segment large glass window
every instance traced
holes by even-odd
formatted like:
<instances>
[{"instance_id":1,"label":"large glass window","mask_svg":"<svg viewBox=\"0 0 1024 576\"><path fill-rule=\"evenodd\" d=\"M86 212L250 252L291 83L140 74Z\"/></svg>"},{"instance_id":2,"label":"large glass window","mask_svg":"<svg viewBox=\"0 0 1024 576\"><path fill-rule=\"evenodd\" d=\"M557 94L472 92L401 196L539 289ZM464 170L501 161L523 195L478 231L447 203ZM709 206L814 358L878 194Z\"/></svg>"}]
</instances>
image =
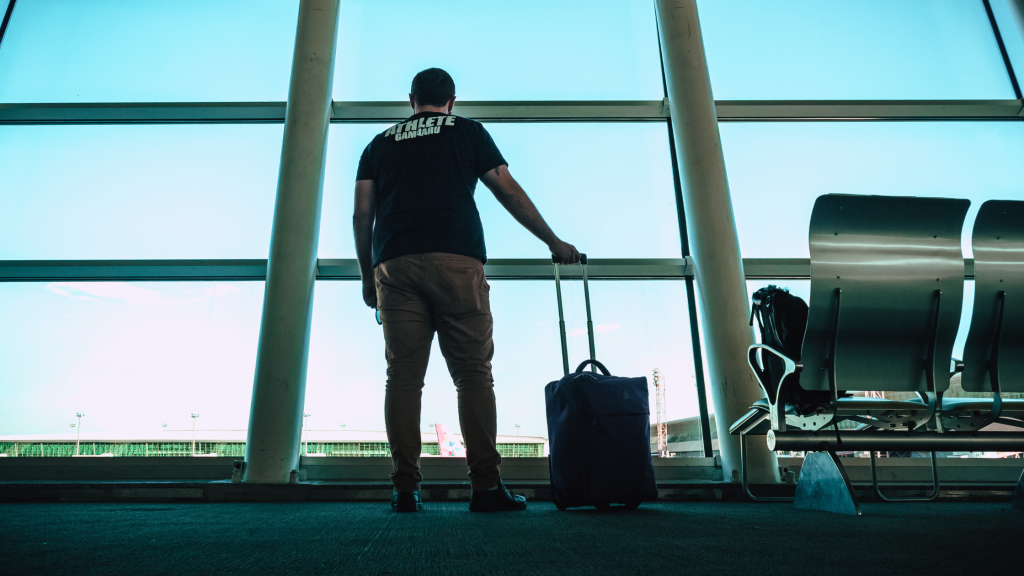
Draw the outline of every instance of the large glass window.
<instances>
[{"instance_id":1,"label":"large glass window","mask_svg":"<svg viewBox=\"0 0 1024 576\"><path fill-rule=\"evenodd\" d=\"M0 259L145 259L168 258L267 258L283 127L271 125L148 126L4 126L0 127L0 172L3 182L0 197Z\"/></svg>"},{"instance_id":2,"label":"large glass window","mask_svg":"<svg viewBox=\"0 0 1024 576\"><path fill-rule=\"evenodd\" d=\"M662 99L663 93L653 4L645 0L584 0L496 2L453 0L432 3L429 10L414 0L351 0L342 3L334 91L334 100L406 100L414 74L431 66L445 69L454 77L458 97L465 100L615 100Z\"/></svg>"},{"instance_id":3,"label":"large glass window","mask_svg":"<svg viewBox=\"0 0 1024 576\"><path fill-rule=\"evenodd\" d=\"M941 0L862 0L855 2L818 2L811 0L792 0L765 2L754 0L701 0L698 4L704 41L715 98L724 100L825 99L982 99L1015 98L988 18L981 1Z\"/></svg>"},{"instance_id":4,"label":"large glass window","mask_svg":"<svg viewBox=\"0 0 1024 576\"><path fill-rule=\"evenodd\" d=\"M82 438L141 440L191 438L191 414L199 413L198 430L244 431L247 427L264 282L42 282L38 283L0 283L0 387L0 435L51 435L47 439L74 441L76 413L82 413Z\"/></svg>"},{"instance_id":5,"label":"large glass window","mask_svg":"<svg viewBox=\"0 0 1024 576\"><path fill-rule=\"evenodd\" d=\"M297 0L148 0L140 3L129 0L18 0L0 54L0 102L44 102L261 101L286 99L296 26Z\"/></svg>"},{"instance_id":6,"label":"large glass window","mask_svg":"<svg viewBox=\"0 0 1024 576\"><path fill-rule=\"evenodd\" d=\"M648 377L652 422L656 422L656 397L651 377L657 367L666 386L666 414L668 419L691 417L698 413L684 287L681 281L594 281L591 286L597 356L615 375ZM384 430L383 405L386 364L383 337L372 312L361 303L359 282L338 281L317 283L306 400L311 425L336 429L344 422L347 430ZM552 281L491 281L491 301L494 324L495 355L492 364L498 410L498 435L547 437L543 386L563 375L555 291ZM435 338L423 394L421 425L424 433L432 431L431 424L443 423L458 431L457 395ZM582 283L568 280L563 285L570 364L572 370L589 356Z\"/></svg>"},{"instance_id":7,"label":"large glass window","mask_svg":"<svg viewBox=\"0 0 1024 576\"><path fill-rule=\"evenodd\" d=\"M557 235L594 258L679 258L681 253L667 134L663 124L605 124L490 124L486 126L508 163L510 172L520 182ZM355 256L351 230L352 199L356 169L363 147L386 126L333 125L329 143L319 255L326 258L351 258ZM494 198L484 185L477 185L476 198L483 222L489 258L544 258L547 254L545 246L517 223Z\"/></svg>"},{"instance_id":8,"label":"large glass window","mask_svg":"<svg viewBox=\"0 0 1024 576\"><path fill-rule=\"evenodd\" d=\"M966 198L972 202L963 230L962 246L966 257L972 256L971 241L974 219L983 201L991 199L1024 200L1024 124L1017 122L874 122L866 123L738 123L721 125L721 133L742 255L747 258L808 258L808 224L816 197L829 193Z\"/></svg>"}]
</instances>

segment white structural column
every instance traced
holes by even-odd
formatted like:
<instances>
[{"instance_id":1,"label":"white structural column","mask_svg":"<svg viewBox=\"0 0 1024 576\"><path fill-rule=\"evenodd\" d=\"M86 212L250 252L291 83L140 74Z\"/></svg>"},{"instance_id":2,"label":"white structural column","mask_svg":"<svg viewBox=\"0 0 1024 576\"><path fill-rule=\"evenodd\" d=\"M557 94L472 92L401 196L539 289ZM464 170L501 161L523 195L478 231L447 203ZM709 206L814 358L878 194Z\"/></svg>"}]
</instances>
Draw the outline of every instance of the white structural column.
<instances>
[{"instance_id":1,"label":"white structural column","mask_svg":"<svg viewBox=\"0 0 1024 576\"><path fill-rule=\"evenodd\" d=\"M1011 11L1013 14L1021 35L1024 36L1024 0L1009 0L1009 4Z\"/></svg>"},{"instance_id":2,"label":"white structural column","mask_svg":"<svg viewBox=\"0 0 1024 576\"><path fill-rule=\"evenodd\" d=\"M738 479L740 462L739 438L728 433L730 425L749 410L752 403L763 396L747 365L747 349L754 341L752 328L748 326L749 304L715 108L695 0L657 0L656 4L664 69L667 86L676 153L678 158L687 229L699 292L708 368L725 480ZM779 477L776 458L763 441L749 440L748 473L751 483L777 482Z\"/></svg>"},{"instance_id":3,"label":"white structural column","mask_svg":"<svg viewBox=\"0 0 1024 576\"><path fill-rule=\"evenodd\" d=\"M339 0L300 0L297 29L288 97L267 275L246 448L245 482L286 483L298 465L317 254L325 159L330 113L339 7Z\"/></svg>"}]
</instances>

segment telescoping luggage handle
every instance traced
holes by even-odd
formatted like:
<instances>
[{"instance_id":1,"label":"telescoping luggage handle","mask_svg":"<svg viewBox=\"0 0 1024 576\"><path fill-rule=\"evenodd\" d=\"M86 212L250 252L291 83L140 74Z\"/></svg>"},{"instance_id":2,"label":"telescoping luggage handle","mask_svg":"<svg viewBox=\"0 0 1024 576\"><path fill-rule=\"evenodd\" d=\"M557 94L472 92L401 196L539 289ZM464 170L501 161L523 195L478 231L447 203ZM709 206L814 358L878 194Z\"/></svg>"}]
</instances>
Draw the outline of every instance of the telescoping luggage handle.
<instances>
[{"instance_id":1,"label":"telescoping luggage handle","mask_svg":"<svg viewBox=\"0 0 1024 576\"><path fill-rule=\"evenodd\" d=\"M560 277L559 264L556 258L552 256L558 304L559 320L564 375L569 375L569 363L562 297L560 286ZM582 273L585 297L585 303L587 318L587 330L589 342L590 359L596 362L596 358L588 283L587 264L587 254L581 254ZM591 365L591 371L596 372L598 367Z\"/></svg>"}]
</instances>

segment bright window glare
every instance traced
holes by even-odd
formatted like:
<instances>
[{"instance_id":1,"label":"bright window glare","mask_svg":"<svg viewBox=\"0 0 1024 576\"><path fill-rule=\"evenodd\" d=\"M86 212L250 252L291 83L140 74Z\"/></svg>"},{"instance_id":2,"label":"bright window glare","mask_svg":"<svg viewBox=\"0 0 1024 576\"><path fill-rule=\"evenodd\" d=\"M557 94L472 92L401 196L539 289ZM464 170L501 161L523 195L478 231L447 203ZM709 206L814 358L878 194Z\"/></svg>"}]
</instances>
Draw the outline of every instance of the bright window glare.
<instances>
[{"instance_id":1,"label":"bright window glare","mask_svg":"<svg viewBox=\"0 0 1024 576\"><path fill-rule=\"evenodd\" d=\"M808 227L815 198L830 193L967 198L972 202L963 229L962 245L966 257L972 256L971 239L974 219L982 203L990 199L1024 200L1024 124L1017 122L853 122L849 123L724 123L720 127L742 255L746 258L808 258Z\"/></svg>"},{"instance_id":2,"label":"bright window glare","mask_svg":"<svg viewBox=\"0 0 1024 576\"><path fill-rule=\"evenodd\" d=\"M667 419L689 418L698 414L684 287L682 281L592 281L591 288L597 356L614 375L648 377L652 419L656 418L652 370L659 367L666 381ZM362 306L359 282L317 282L306 398L312 428L338 429L343 422L348 430L384 430L383 404L386 373L383 336L371 310ZM515 436L517 422L522 436L547 437L544 400L544 385L563 376L555 290L552 281L491 281L491 304L494 321L495 355L492 364L498 412L498 434ZM458 432L457 395L435 337L423 391L421 429L429 433L428 424L443 423ZM571 370L589 356L582 283L568 280L563 288Z\"/></svg>"},{"instance_id":3,"label":"bright window glare","mask_svg":"<svg viewBox=\"0 0 1024 576\"><path fill-rule=\"evenodd\" d=\"M334 87L334 100L406 100L414 74L429 67L442 67L454 77L458 97L465 100L576 100L661 99L663 95L655 17L651 0L522 0L514 2L481 2L474 0L442 0L425 4L411 0L349 0L342 3Z\"/></svg>"},{"instance_id":4,"label":"bright window glare","mask_svg":"<svg viewBox=\"0 0 1024 576\"><path fill-rule=\"evenodd\" d=\"M648 377L650 399L651 421L655 423L656 409L652 377L653 369L658 368L666 384L667 420L695 417L698 413L695 375L684 281L671 280L647 281L616 281L592 281L590 285L596 356L615 376ZM589 346L586 334L586 312L582 282L572 281L562 284L566 308L566 329L569 336L570 371L574 369L589 356ZM557 310L551 323L557 336ZM548 285L548 292L554 292L553 286ZM555 300L552 293L546 299Z\"/></svg>"},{"instance_id":5,"label":"bright window glare","mask_svg":"<svg viewBox=\"0 0 1024 576\"><path fill-rule=\"evenodd\" d=\"M296 26L298 1L294 0L147 0L143 2L124 0L18 0L0 54L0 102L266 101L286 99Z\"/></svg>"},{"instance_id":6,"label":"bright window glare","mask_svg":"<svg viewBox=\"0 0 1024 576\"><path fill-rule=\"evenodd\" d=\"M264 282L59 282L55 283L0 283L0 397L0 435L69 433L76 412L84 412L82 433L126 434L138 439L159 439L164 431L191 429L190 413L201 413L200 429L241 430L247 428Z\"/></svg>"},{"instance_id":7,"label":"bright window glare","mask_svg":"<svg viewBox=\"0 0 1024 576\"><path fill-rule=\"evenodd\" d=\"M187 126L151 125L147 126L0 126L0 169L3 191L0 195L0 259L151 259L174 258L267 258L281 143L281 125L221 125Z\"/></svg>"},{"instance_id":8,"label":"bright window glare","mask_svg":"<svg viewBox=\"0 0 1024 576\"><path fill-rule=\"evenodd\" d=\"M715 99L1010 99L1015 98L988 18L980 0L859 0L855 2L823 2L812 0L702 0L698 3L702 30Z\"/></svg>"},{"instance_id":9,"label":"bright window glare","mask_svg":"<svg viewBox=\"0 0 1024 576\"><path fill-rule=\"evenodd\" d=\"M520 182L556 234L593 258L680 258L681 252L667 132L664 124L607 124L487 124L488 129L509 165L510 172ZM355 258L351 222L356 165L364 146L386 126L332 126L329 144L319 255L325 258ZM547 248L513 219L482 184L478 184L475 197L482 217L488 258L547 258Z\"/></svg>"}]
</instances>

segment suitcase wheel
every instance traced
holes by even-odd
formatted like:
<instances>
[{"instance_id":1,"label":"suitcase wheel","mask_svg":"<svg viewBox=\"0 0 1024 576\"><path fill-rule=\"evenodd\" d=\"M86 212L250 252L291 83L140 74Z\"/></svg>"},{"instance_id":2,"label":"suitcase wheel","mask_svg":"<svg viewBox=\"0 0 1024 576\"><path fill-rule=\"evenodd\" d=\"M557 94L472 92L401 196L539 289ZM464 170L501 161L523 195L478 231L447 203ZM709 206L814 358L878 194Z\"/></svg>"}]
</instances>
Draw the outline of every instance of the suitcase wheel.
<instances>
[{"instance_id":1,"label":"suitcase wheel","mask_svg":"<svg viewBox=\"0 0 1024 576\"><path fill-rule=\"evenodd\" d=\"M635 502L629 502L625 503L625 508L629 510L635 510L640 506L641 502L637 501Z\"/></svg>"},{"instance_id":2,"label":"suitcase wheel","mask_svg":"<svg viewBox=\"0 0 1024 576\"><path fill-rule=\"evenodd\" d=\"M595 504L594 506L597 510L606 511L611 509L611 505L607 503L603 503L605 504Z\"/></svg>"},{"instance_id":3,"label":"suitcase wheel","mask_svg":"<svg viewBox=\"0 0 1024 576\"><path fill-rule=\"evenodd\" d=\"M557 509L560 511L563 511L567 510L567 506L564 505L556 502L555 504Z\"/></svg>"}]
</instances>

